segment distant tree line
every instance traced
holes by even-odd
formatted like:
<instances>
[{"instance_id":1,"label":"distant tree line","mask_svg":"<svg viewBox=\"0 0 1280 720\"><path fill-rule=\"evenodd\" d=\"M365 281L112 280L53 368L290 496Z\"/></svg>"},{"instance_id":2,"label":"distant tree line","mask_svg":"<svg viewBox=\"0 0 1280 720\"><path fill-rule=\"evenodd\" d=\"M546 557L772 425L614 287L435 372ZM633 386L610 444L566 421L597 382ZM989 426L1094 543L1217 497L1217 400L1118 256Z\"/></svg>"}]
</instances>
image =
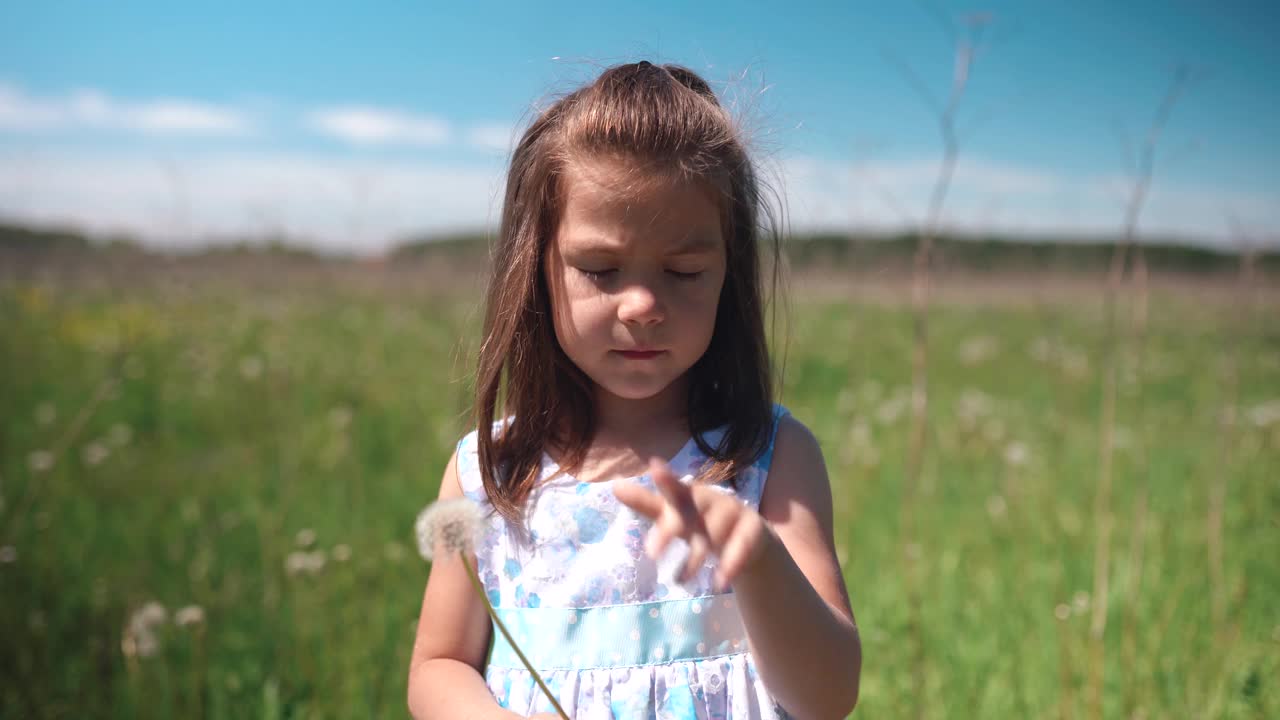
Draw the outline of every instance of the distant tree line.
<instances>
[{"instance_id":1,"label":"distant tree line","mask_svg":"<svg viewBox=\"0 0 1280 720\"><path fill-rule=\"evenodd\" d=\"M942 267L970 271L1047 269L1067 271L1090 271L1107 267L1115 241L1103 238L1044 237L1032 239L990 235L940 237L936 260ZM788 262L795 268L827 267L841 269L907 267L918 240L914 233L875 235L819 233L789 236L783 243ZM0 255L29 257L95 254L165 254L126 236L94 237L74 228L42 227L0 221ZM478 232L413 238L397 243L384 259L389 263L445 261L458 264L483 264L488 256L489 233ZM1228 272L1238 267L1239 258L1234 248L1213 248L1182 243L1146 241L1141 245L1151 270L1193 273ZM323 256L294 238L272 237L249 239L227 239L180 252L187 257L222 257L246 255L267 255L282 259L317 259ZM1266 271L1280 271L1280 252L1270 249L1257 255L1257 268Z\"/></svg>"}]
</instances>

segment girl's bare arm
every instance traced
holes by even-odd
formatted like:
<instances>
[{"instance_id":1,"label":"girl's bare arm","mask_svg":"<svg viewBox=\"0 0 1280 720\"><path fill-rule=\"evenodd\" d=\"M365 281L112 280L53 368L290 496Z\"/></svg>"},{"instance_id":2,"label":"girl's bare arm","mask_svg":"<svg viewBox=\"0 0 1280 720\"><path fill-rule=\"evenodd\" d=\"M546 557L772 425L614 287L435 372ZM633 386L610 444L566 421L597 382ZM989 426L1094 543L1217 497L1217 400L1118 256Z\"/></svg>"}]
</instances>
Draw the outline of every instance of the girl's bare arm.
<instances>
[{"instance_id":1,"label":"girl's bare arm","mask_svg":"<svg viewBox=\"0 0 1280 720\"><path fill-rule=\"evenodd\" d=\"M831 492L821 450L811 433L800 423L787 416L778 431L772 464L759 511L770 527L769 538L759 558L740 573L732 583L756 665L769 692L794 716L803 720L843 719L857 702L861 664L861 644L834 547Z\"/></svg>"},{"instance_id":2,"label":"girl's bare arm","mask_svg":"<svg viewBox=\"0 0 1280 720\"><path fill-rule=\"evenodd\" d=\"M482 677L491 631L488 614L475 592L464 566L458 556L439 553L434 560L426 588L410 665L408 684L408 705L411 715L418 720L511 720L522 716L501 708L494 699ZM463 495L456 473L456 453L448 463L441 484L439 498L444 499Z\"/></svg>"}]
</instances>

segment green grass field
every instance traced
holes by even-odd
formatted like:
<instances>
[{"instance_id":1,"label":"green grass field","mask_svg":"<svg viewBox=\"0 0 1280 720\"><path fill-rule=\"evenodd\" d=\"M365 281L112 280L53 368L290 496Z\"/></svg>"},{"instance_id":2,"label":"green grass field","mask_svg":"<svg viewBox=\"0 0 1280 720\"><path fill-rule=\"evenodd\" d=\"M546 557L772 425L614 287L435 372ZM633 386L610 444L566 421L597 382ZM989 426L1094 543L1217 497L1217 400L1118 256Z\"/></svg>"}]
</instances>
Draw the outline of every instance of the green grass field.
<instances>
[{"instance_id":1,"label":"green grass field","mask_svg":"<svg viewBox=\"0 0 1280 720\"><path fill-rule=\"evenodd\" d=\"M376 269L306 279L74 282L18 278L0 288L0 638L0 718L283 718L403 717L407 661L428 567L413 550L412 519L435 496L444 462L468 423L469 365L478 331L478 288L468 279L384 278ZM1054 281L1029 277L1009 293L943 291L931 316L930 444L918 491L904 508L903 481L910 416L911 315L890 285L870 293L851 280L793 278L783 402L822 440L834 489L837 546L865 644L860 717L958 717L1091 717L1090 668L1101 667L1103 717L1279 717L1280 709L1280 330L1271 300L1246 315L1228 293L1156 289L1143 354L1131 342L1120 355L1107 614L1101 656L1092 645L1101 391L1105 362L1100 278L1077 280L1055 293L1031 292ZM1220 574L1210 563L1210 496L1215 481L1225 487ZM908 563L919 573L919 611L909 601ZM916 517L917 537L904 541L902 518ZM1236 407L1234 427L1221 422L1229 405Z\"/></svg>"}]
</instances>

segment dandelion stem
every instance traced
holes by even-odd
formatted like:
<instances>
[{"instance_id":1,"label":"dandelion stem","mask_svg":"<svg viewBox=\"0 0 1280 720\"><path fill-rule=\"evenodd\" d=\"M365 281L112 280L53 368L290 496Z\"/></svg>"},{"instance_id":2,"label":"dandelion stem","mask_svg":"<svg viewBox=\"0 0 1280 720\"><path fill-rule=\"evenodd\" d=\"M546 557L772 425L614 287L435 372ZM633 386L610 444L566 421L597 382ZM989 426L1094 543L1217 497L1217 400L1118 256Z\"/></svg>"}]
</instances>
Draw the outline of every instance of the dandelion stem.
<instances>
[{"instance_id":1,"label":"dandelion stem","mask_svg":"<svg viewBox=\"0 0 1280 720\"><path fill-rule=\"evenodd\" d=\"M537 684L552 704L559 715L565 720L570 720L568 716L543 681L539 673L535 670L518 645L514 640L488 600L484 587L475 570L467 558L459 555L471 580L495 625L529 671Z\"/></svg>"}]
</instances>

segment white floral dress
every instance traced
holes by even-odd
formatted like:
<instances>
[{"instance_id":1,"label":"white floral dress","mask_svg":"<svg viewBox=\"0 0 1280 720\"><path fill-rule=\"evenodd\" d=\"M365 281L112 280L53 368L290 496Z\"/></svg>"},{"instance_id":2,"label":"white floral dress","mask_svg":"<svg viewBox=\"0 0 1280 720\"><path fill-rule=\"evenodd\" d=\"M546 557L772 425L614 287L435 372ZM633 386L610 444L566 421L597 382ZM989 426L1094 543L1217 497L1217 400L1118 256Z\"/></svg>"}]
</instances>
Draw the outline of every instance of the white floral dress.
<instances>
[{"instance_id":1,"label":"white floral dress","mask_svg":"<svg viewBox=\"0 0 1280 720\"><path fill-rule=\"evenodd\" d=\"M583 483L566 474L550 479L560 469L544 452L541 484L532 493L525 511L531 538L523 544L488 503L479 472L475 431L458 442L457 467L462 490L488 514L483 538L477 548L477 568L492 605L564 709L575 720L769 720L790 718L770 695L756 671L733 592L715 593L712 584L716 558L710 557L694 577L681 586L675 578L687 558L688 545L677 538L657 563L646 556L642 547L652 522L615 499L609 482ZM555 710L496 628L484 680L500 706L525 715ZM773 453L773 432L768 449L739 479L738 498L757 511ZM686 485L706 459L691 438L669 464ZM713 448L723 435L723 428L702 435ZM653 490L652 479L643 475L633 480ZM775 405L773 428L787 411ZM727 484L716 488L734 494Z\"/></svg>"}]
</instances>

